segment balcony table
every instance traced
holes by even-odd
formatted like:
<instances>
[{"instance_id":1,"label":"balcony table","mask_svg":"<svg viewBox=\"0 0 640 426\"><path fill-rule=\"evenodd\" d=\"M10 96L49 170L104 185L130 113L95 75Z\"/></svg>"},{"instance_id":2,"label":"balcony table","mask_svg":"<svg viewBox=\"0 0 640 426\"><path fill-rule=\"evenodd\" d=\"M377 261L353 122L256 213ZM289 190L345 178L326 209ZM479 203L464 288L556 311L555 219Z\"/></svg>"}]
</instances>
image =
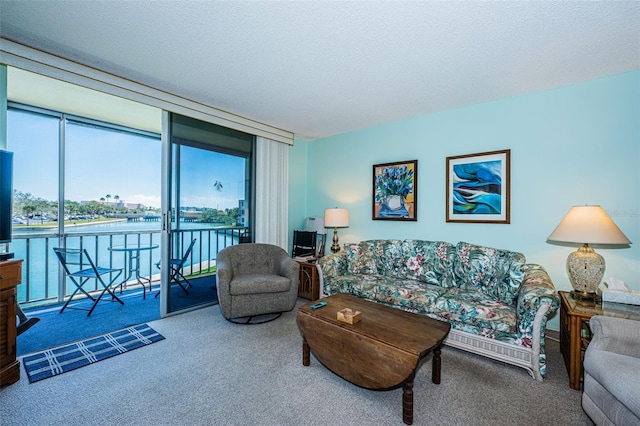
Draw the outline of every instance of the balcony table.
<instances>
[{"instance_id":1,"label":"balcony table","mask_svg":"<svg viewBox=\"0 0 640 426\"><path fill-rule=\"evenodd\" d=\"M145 284L149 284L149 292L151 292L151 277L140 277L140 267L139 260L141 251L149 251L160 247L156 244L142 244L138 245L130 245L122 246L124 245L108 247L111 252L125 252L125 270L127 271L127 275L120 284L113 287L115 288L120 287L121 294L123 287L126 287L127 283L134 277L137 282L142 285L143 291L143 299L146 299L146 289Z\"/></svg>"}]
</instances>

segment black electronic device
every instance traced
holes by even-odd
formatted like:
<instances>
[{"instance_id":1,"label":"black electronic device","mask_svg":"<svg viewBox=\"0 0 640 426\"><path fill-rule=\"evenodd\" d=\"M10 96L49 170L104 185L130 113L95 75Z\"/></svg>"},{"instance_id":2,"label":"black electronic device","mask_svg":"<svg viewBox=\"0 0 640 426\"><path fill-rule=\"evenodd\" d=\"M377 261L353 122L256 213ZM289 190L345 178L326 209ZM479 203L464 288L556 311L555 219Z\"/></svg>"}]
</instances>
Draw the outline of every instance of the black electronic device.
<instances>
[{"instance_id":1,"label":"black electronic device","mask_svg":"<svg viewBox=\"0 0 640 426\"><path fill-rule=\"evenodd\" d=\"M13 153L5 150L0 150L0 244L6 244L10 243L12 239L12 218L13 190L12 182L13 176ZM7 260L14 257L13 253L0 252L0 260Z\"/></svg>"}]
</instances>

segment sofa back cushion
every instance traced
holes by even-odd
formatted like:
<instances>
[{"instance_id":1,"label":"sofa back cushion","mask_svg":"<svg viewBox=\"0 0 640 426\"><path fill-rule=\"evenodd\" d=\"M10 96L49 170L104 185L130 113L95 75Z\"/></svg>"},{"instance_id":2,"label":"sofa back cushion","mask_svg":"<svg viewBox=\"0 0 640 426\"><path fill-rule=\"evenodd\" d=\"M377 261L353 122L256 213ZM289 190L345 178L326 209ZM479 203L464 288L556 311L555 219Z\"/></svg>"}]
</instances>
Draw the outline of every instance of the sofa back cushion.
<instances>
[{"instance_id":1,"label":"sofa back cushion","mask_svg":"<svg viewBox=\"0 0 640 426\"><path fill-rule=\"evenodd\" d=\"M414 240L367 240L359 243L346 246L349 274L374 274L401 279L408 279L445 287L455 286L453 270L453 262L456 246L446 242Z\"/></svg>"},{"instance_id":2,"label":"sofa back cushion","mask_svg":"<svg viewBox=\"0 0 640 426\"><path fill-rule=\"evenodd\" d=\"M454 268L455 278L460 288L471 290L478 290L497 300L514 305L521 286L524 274L525 256L520 253L475 245L464 242L459 242L456 247L456 253L454 261Z\"/></svg>"},{"instance_id":3,"label":"sofa back cushion","mask_svg":"<svg viewBox=\"0 0 640 426\"><path fill-rule=\"evenodd\" d=\"M374 254L368 246L361 243L359 244L351 244L345 245L345 250L347 254L347 270L349 275L369 275L378 273Z\"/></svg>"},{"instance_id":4,"label":"sofa back cushion","mask_svg":"<svg viewBox=\"0 0 640 426\"><path fill-rule=\"evenodd\" d=\"M453 270L456 246L447 242L437 241L411 240L406 240L402 243L404 263L403 274L406 279L416 280L430 284L438 285L442 287L451 287L455 286L455 282Z\"/></svg>"}]
</instances>

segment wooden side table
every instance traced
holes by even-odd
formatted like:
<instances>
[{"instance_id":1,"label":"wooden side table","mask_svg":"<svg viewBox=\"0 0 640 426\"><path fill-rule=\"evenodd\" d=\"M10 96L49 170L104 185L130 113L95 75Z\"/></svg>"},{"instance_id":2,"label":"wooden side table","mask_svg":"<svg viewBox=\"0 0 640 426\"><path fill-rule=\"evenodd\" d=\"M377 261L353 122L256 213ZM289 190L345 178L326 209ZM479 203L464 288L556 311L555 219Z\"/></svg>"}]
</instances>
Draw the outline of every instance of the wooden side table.
<instances>
[{"instance_id":1,"label":"wooden side table","mask_svg":"<svg viewBox=\"0 0 640 426\"><path fill-rule=\"evenodd\" d=\"M319 299L319 280L318 273L315 262L304 262L298 261L300 267L298 297L313 301Z\"/></svg>"},{"instance_id":2,"label":"wooden side table","mask_svg":"<svg viewBox=\"0 0 640 426\"><path fill-rule=\"evenodd\" d=\"M17 325L16 321L17 309L17 305L16 286L21 283L22 275L22 260L10 260L0 262L0 386L10 385L20 379L20 363L16 358L17 348L16 344L17 332Z\"/></svg>"},{"instance_id":3,"label":"wooden side table","mask_svg":"<svg viewBox=\"0 0 640 426\"><path fill-rule=\"evenodd\" d=\"M587 302L574 299L570 292L559 291L561 303L560 312L560 347L569 376L571 389L580 390L583 379L583 363L584 353L591 339L591 332L589 326L589 321L592 316L601 315L618 317L636 320L640 321L640 306L606 302Z\"/></svg>"}]
</instances>

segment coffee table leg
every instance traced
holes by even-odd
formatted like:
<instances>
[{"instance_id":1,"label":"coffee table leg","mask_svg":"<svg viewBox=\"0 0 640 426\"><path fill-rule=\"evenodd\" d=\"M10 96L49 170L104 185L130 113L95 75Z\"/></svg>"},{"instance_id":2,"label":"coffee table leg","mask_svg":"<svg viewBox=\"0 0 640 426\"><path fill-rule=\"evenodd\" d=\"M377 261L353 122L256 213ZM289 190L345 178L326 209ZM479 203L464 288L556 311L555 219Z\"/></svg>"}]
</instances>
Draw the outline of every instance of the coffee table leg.
<instances>
[{"instance_id":1,"label":"coffee table leg","mask_svg":"<svg viewBox=\"0 0 640 426\"><path fill-rule=\"evenodd\" d=\"M435 384L441 384L441 352L442 344L433 350L432 373L432 382Z\"/></svg>"},{"instance_id":2,"label":"coffee table leg","mask_svg":"<svg viewBox=\"0 0 640 426\"><path fill-rule=\"evenodd\" d=\"M403 422L408 425L411 425L413 422L413 384L415 375L414 371L407 380L403 384Z\"/></svg>"},{"instance_id":3,"label":"coffee table leg","mask_svg":"<svg viewBox=\"0 0 640 426\"><path fill-rule=\"evenodd\" d=\"M305 338L303 336L303 362L303 366L309 366L310 364L310 348Z\"/></svg>"}]
</instances>

